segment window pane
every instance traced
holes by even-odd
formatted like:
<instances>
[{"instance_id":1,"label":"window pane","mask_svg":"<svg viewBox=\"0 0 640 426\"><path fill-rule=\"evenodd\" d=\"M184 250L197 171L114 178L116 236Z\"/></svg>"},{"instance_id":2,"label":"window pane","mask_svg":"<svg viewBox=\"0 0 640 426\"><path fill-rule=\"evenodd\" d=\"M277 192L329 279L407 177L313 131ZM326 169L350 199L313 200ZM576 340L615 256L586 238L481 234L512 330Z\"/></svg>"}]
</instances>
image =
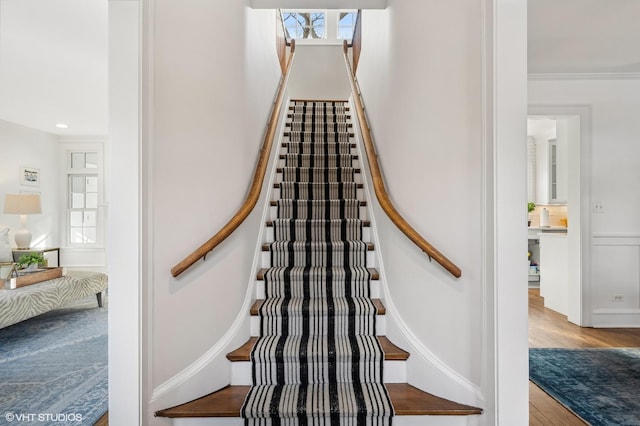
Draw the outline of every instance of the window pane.
<instances>
[{"instance_id":1,"label":"window pane","mask_svg":"<svg viewBox=\"0 0 640 426\"><path fill-rule=\"evenodd\" d=\"M339 25L346 26L348 27L353 25L355 13L351 12L341 12L339 15Z\"/></svg>"},{"instance_id":2,"label":"window pane","mask_svg":"<svg viewBox=\"0 0 640 426\"><path fill-rule=\"evenodd\" d=\"M312 37L317 38L325 38L325 26L324 13L315 13L311 15L311 24L314 30L311 35Z\"/></svg>"},{"instance_id":3,"label":"window pane","mask_svg":"<svg viewBox=\"0 0 640 426\"><path fill-rule=\"evenodd\" d=\"M97 152L87 152L86 155L86 168L98 168L98 156Z\"/></svg>"},{"instance_id":4,"label":"window pane","mask_svg":"<svg viewBox=\"0 0 640 426\"><path fill-rule=\"evenodd\" d=\"M353 33L357 12L341 12L338 17L338 35L337 35L339 39L348 39L348 40L353 38Z\"/></svg>"},{"instance_id":5,"label":"window pane","mask_svg":"<svg viewBox=\"0 0 640 426\"><path fill-rule=\"evenodd\" d=\"M86 205L85 207L89 209L97 209L98 207L98 198L97 194L93 193L90 193L86 194Z\"/></svg>"},{"instance_id":6,"label":"window pane","mask_svg":"<svg viewBox=\"0 0 640 426\"><path fill-rule=\"evenodd\" d=\"M86 192L98 193L98 181L97 177L86 177Z\"/></svg>"},{"instance_id":7,"label":"window pane","mask_svg":"<svg viewBox=\"0 0 640 426\"><path fill-rule=\"evenodd\" d=\"M353 36L353 29L350 27L339 27L339 31L338 38L341 39L351 39Z\"/></svg>"},{"instance_id":8,"label":"window pane","mask_svg":"<svg viewBox=\"0 0 640 426\"><path fill-rule=\"evenodd\" d=\"M70 212L70 223L72 227L81 227L83 223L83 216L82 211L74 211Z\"/></svg>"},{"instance_id":9,"label":"window pane","mask_svg":"<svg viewBox=\"0 0 640 426\"><path fill-rule=\"evenodd\" d=\"M85 168L85 153L81 152L73 152L75 153L71 153L71 168L74 169L81 169Z\"/></svg>"},{"instance_id":10,"label":"window pane","mask_svg":"<svg viewBox=\"0 0 640 426\"><path fill-rule=\"evenodd\" d=\"M84 176L74 176L71 178L72 184L72 192L75 193L84 193L85 191L85 180Z\"/></svg>"},{"instance_id":11,"label":"window pane","mask_svg":"<svg viewBox=\"0 0 640 426\"><path fill-rule=\"evenodd\" d=\"M97 224L96 216L97 218L97 212L93 211L85 211L84 214L84 226L87 227L95 227Z\"/></svg>"},{"instance_id":12,"label":"window pane","mask_svg":"<svg viewBox=\"0 0 640 426\"><path fill-rule=\"evenodd\" d=\"M77 209L84 208L85 206L85 198L84 194L80 193L80 194L73 193L71 196L71 208L73 209Z\"/></svg>"},{"instance_id":13,"label":"window pane","mask_svg":"<svg viewBox=\"0 0 640 426\"><path fill-rule=\"evenodd\" d=\"M83 235L82 228L78 228L72 227L70 231L70 235L71 243L82 243L83 241Z\"/></svg>"},{"instance_id":14,"label":"window pane","mask_svg":"<svg viewBox=\"0 0 640 426\"><path fill-rule=\"evenodd\" d=\"M84 231L84 242L87 243L91 244L96 242L97 241L96 234L97 236L96 228L85 228Z\"/></svg>"}]
</instances>

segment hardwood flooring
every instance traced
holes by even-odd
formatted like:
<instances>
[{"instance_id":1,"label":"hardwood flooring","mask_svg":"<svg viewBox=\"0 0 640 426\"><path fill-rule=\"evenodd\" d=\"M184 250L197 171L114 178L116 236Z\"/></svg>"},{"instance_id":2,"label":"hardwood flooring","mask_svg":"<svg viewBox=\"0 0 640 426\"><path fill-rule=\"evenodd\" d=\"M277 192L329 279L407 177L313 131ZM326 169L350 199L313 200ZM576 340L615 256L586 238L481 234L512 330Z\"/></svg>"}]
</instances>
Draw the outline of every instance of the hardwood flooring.
<instances>
[{"instance_id":1,"label":"hardwood flooring","mask_svg":"<svg viewBox=\"0 0 640 426\"><path fill-rule=\"evenodd\" d=\"M93 426L108 426L108 412L104 414Z\"/></svg>"},{"instance_id":2,"label":"hardwood flooring","mask_svg":"<svg viewBox=\"0 0 640 426\"><path fill-rule=\"evenodd\" d=\"M579 327L567 321L567 317L544 307L543 300L538 289L529 289L529 347L561 347L565 348L578 347L588 348L607 347L640 347L640 329L599 329ZM530 395L529 408L530 425L541 426L565 426L584 425L585 423L530 381L529 386ZM108 413L94 425L99 426L108 426Z\"/></svg>"},{"instance_id":3,"label":"hardwood flooring","mask_svg":"<svg viewBox=\"0 0 640 426\"><path fill-rule=\"evenodd\" d=\"M528 338L530 347L590 348L621 347L640 347L640 329L615 328L601 329L589 328L576 326L568 321L567 317L544 307L544 300L539 294L539 289L529 289L529 331ZM565 426L584 425L584 422L548 395L537 386L530 381L529 386L530 396L529 405L530 425L542 426L557 425Z\"/></svg>"}]
</instances>

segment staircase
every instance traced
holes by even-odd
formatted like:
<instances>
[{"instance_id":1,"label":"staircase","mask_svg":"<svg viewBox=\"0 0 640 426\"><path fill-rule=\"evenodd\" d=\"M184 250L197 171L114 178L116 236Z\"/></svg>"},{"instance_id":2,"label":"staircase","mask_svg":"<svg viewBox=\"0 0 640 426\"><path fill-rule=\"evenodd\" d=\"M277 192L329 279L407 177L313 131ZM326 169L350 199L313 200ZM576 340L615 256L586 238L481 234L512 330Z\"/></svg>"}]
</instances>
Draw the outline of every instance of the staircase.
<instances>
[{"instance_id":1,"label":"staircase","mask_svg":"<svg viewBox=\"0 0 640 426\"><path fill-rule=\"evenodd\" d=\"M352 134L348 105L345 101L291 101L271 207L271 219L268 223L268 242L263 245L263 268L257 274L257 299L251 310L251 339L226 357L232 362L232 382L230 386L191 402L157 412L157 416L178 418L197 417L237 417L238 424L255 425L345 425L382 426L391 424L393 416L481 414L482 410L436 397L407 384L406 364L409 354L385 338L385 309L380 299L379 273L371 266L375 264L358 157Z\"/></svg>"}]
</instances>

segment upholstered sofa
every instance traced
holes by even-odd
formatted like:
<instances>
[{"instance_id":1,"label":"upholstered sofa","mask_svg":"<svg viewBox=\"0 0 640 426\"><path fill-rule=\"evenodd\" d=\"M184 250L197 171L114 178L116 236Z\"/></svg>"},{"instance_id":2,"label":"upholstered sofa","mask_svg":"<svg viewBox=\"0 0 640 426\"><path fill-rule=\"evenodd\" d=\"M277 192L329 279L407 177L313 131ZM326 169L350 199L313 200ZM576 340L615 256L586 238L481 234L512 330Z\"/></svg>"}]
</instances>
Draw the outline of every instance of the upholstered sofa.
<instances>
[{"instance_id":1,"label":"upholstered sofa","mask_svg":"<svg viewBox=\"0 0 640 426\"><path fill-rule=\"evenodd\" d=\"M0 328L5 327L63 306L86 297L96 293L98 306L102 306L102 293L106 290L108 281L107 275L101 273L78 271L73 271L61 277L14 289L4 289L0 287Z\"/></svg>"}]
</instances>

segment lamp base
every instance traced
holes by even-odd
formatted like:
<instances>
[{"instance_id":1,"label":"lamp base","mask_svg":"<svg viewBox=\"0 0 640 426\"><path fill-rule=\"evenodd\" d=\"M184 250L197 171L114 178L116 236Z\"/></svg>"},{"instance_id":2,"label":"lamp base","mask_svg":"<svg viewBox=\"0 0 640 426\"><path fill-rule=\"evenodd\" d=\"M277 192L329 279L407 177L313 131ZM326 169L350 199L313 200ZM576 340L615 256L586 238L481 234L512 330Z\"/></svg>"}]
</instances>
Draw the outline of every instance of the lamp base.
<instances>
[{"instance_id":1,"label":"lamp base","mask_svg":"<svg viewBox=\"0 0 640 426\"><path fill-rule=\"evenodd\" d=\"M16 245L18 249L29 249L32 238L31 232L27 228L23 228L14 232L14 238Z\"/></svg>"}]
</instances>

